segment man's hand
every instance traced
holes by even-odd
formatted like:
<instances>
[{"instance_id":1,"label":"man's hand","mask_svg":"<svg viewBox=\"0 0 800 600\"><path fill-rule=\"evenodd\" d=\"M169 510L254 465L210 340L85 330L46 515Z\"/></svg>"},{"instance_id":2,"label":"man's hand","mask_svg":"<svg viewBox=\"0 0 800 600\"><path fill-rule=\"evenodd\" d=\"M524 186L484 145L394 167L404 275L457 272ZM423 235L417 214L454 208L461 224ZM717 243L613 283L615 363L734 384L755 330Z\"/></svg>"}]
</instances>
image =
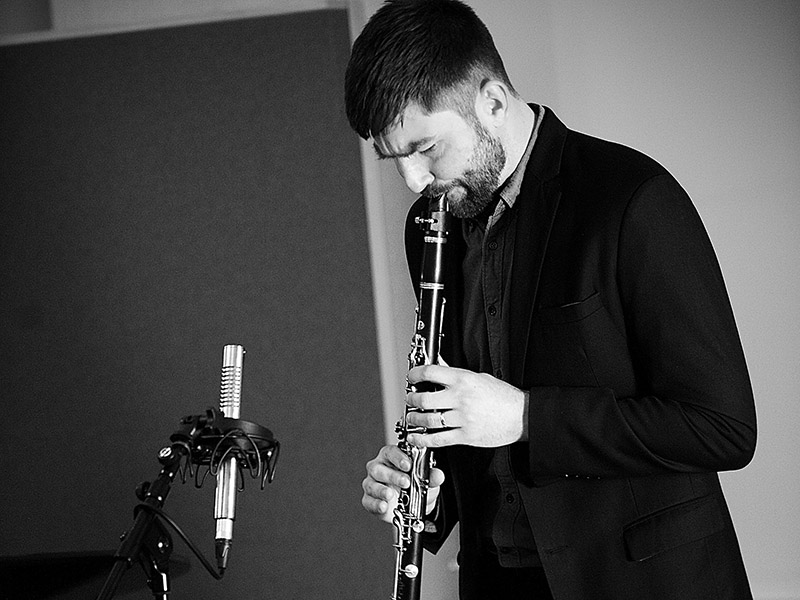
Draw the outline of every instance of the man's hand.
<instances>
[{"instance_id":1,"label":"man's hand","mask_svg":"<svg viewBox=\"0 0 800 600\"><path fill-rule=\"evenodd\" d=\"M407 472L411 469L411 461L407 455L396 446L383 446L376 458L367 463L367 476L362 483L363 494L362 499L362 505L369 512L378 516L386 522L392 522L394 510L397 506L400 490L410 486L410 477ZM444 482L444 474L440 469L432 468L430 474L430 481L427 497L426 513L430 513L434 508L439 492L439 486Z\"/></svg>"},{"instance_id":2,"label":"man's hand","mask_svg":"<svg viewBox=\"0 0 800 600\"><path fill-rule=\"evenodd\" d=\"M412 368L408 374L408 382L413 386L421 381L440 385L443 389L432 392L408 392L406 401L409 406L433 412L415 412L408 415L408 423L434 430L445 428L445 430L422 434L409 434L408 442L413 445L432 448L459 444L482 447L498 447L528 439L528 394L521 390L490 375L438 365L427 365Z\"/></svg>"}]
</instances>

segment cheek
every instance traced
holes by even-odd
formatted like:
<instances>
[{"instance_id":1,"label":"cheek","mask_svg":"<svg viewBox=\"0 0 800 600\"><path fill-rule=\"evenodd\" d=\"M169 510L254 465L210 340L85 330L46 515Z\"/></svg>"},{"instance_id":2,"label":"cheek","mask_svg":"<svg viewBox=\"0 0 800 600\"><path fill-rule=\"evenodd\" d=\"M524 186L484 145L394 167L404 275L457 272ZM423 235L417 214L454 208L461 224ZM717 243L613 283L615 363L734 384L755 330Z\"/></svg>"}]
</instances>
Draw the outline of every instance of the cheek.
<instances>
[{"instance_id":1,"label":"cheek","mask_svg":"<svg viewBox=\"0 0 800 600\"><path fill-rule=\"evenodd\" d=\"M470 164L466 157L461 152L457 155L450 154L439 158L433 162L431 171L437 179L445 181L462 177L469 168Z\"/></svg>"}]
</instances>

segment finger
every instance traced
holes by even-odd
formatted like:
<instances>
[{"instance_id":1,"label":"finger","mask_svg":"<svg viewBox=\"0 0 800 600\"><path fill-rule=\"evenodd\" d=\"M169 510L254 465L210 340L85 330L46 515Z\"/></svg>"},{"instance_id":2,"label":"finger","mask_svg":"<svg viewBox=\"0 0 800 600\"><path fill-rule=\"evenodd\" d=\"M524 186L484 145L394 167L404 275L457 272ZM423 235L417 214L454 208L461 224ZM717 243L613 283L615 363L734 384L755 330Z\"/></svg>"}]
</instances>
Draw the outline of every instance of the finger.
<instances>
[{"instance_id":1,"label":"finger","mask_svg":"<svg viewBox=\"0 0 800 600\"><path fill-rule=\"evenodd\" d=\"M416 390L407 393L406 398L406 403L408 406L422 410L431 411L445 408L443 404L447 402L444 396L445 389L433 391L420 391Z\"/></svg>"},{"instance_id":2,"label":"finger","mask_svg":"<svg viewBox=\"0 0 800 600\"><path fill-rule=\"evenodd\" d=\"M374 498L365 493L362 497L362 506L370 513L378 517L385 522L392 522L394 510L397 504L397 500L387 501Z\"/></svg>"},{"instance_id":3,"label":"finger","mask_svg":"<svg viewBox=\"0 0 800 600\"><path fill-rule=\"evenodd\" d=\"M445 479L445 475L442 470L434 467L430 470L429 484L429 488L437 488L443 484Z\"/></svg>"},{"instance_id":4,"label":"finger","mask_svg":"<svg viewBox=\"0 0 800 600\"><path fill-rule=\"evenodd\" d=\"M389 505L387 501L372 497L365 493L362 497L362 505L364 509L373 514L378 515L385 515L389 509Z\"/></svg>"},{"instance_id":5,"label":"finger","mask_svg":"<svg viewBox=\"0 0 800 600\"><path fill-rule=\"evenodd\" d=\"M428 491L426 499L426 515L430 514L434 511L440 491L440 487L431 487Z\"/></svg>"},{"instance_id":6,"label":"finger","mask_svg":"<svg viewBox=\"0 0 800 600\"><path fill-rule=\"evenodd\" d=\"M408 472L411 468L411 462L407 455L396 445L389 445L382 448L378 456L375 460L381 463L392 466L397 469Z\"/></svg>"},{"instance_id":7,"label":"finger","mask_svg":"<svg viewBox=\"0 0 800 600\"><path fill-rule=\"evenodd\" d=\"M461 429L449 429L444 431L434 433L418 434L409 434L407 439L410 444L419 447L436 448L450 446L462 443L463 436L459 433Z\"/></svg>"},{"instance_id":8,"label":"finger","mask_svg":"<svg viewBox=\"0 0 800 600\"><path fill-rule=\"evenodd\" d=\"M398 489L409 487L410 483L409 477L404 471L400 471L392 465L375 461L368 463L367 471L368 477L364 481L372 480L380 485L393 487Z\"/></svg>"},{"instance_id":9,"label":"finger","mask_svg":"<svg viewBox=\"0 0 800 600\"><path fill-rule=\"evenodd\" d=\"M398 495L398 490L392 486L389 486L376 481L369 476L362 481L362 488L365 495L380 501L388 502L394 500Z\"/></svg>"},{"instance_id":10,"label":"finger","mask_svg":"<svg viewBox=\"0 0 800 600\"><path fill-rule=\"evenodd\" d=\"M451 409L437 409L436 411L430 412L424 412L414 411L408 413L407 420L410 425L424 427L428 430L438 430L458 427L456 413Z\"/></svg>"},{"instance_id":11,"label":"finger","mask_svg":"<svg viewBox=\"0 0 800 600\"><path fill-rule=\"evenodd\" d=\"M412 385L422 382L428 382L441 385L445 385L449 382L448 373L452 368L432 364L414 367L407 373L408 382Z\"/></svg>"},{"instance_id":12,"label":"finger","mask_svg":"<svg viewBox=\"0 0 800 600\"><path fill-rule=\"evenodd\" d=\"M386 522L392 522L394 512L399 502L400 490L379 483L368 477L362 481L362 487L364 491L362 498L362 506L369 512L377 516L382 520Z\"/></svg>"}]
</instances>

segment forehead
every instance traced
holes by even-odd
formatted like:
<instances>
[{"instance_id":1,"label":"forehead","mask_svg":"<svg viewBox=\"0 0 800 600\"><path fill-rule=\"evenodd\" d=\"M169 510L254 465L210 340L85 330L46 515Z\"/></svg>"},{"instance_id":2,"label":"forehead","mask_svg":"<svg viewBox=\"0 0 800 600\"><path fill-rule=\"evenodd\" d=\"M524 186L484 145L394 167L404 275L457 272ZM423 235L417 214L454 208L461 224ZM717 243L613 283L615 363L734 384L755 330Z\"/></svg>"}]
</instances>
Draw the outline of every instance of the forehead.
<instances>
[{"instance_id":1,"label":"forehead","mask_svg":"<svg viewBox=\"0 0 800 600\"><path fill-rule=\"evenodd\" d=\"M465 120L459 114L452 110L446 110L428 113L414 103L404 110L396 120L380 134L372 138L373 145L378 155L383 158L403 157L412 154L418 149L445 138L463 135L469 135L469 127Z\"/></svg>"}]
</instances>

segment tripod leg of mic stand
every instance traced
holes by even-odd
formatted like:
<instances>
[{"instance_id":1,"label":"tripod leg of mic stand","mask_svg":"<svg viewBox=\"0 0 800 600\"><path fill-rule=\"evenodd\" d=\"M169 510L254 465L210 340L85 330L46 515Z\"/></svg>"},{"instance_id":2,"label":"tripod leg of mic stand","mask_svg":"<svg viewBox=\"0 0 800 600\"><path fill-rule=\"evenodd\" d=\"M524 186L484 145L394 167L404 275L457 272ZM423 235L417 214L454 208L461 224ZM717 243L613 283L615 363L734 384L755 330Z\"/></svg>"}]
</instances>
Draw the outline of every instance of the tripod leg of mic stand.
<instances>
[{"instance_id":1,"label":"tripod leg of mic stand","mask_svg":"<svg viewBox=\"0 0 800 600\"><path fill-rule=\"evenodd\" d=\"M171 537L166 529L159 520L155 519L149 529L143 542L142 550L139 557L139 561L147 576L147 582L152 592L153 598L157 600L167 600L170 592L169 577L169 561L173 546Z\"/></svg>"},{"instance_id":2,"label":"tripod leg of mic stand","mask_svg":"<svg viewBox=\"0 0 800 600\"><path fill-rule=\"evenodd\" d=\"M154 512L146 508L160 509L169 493L171 485L182 456L186 451L183 446L176 444L171 447L163 449L159 455L159 460L164 466L156 480L143 491L144 501L139 505L133 527L125 535L115 556L116 561L99 595L96 600L108 600L112 598L124 573L136 558L142 561L144 557L148 557L148 564L157 560L160 571L165 574L168 572L167 564L172 547L172 542L168 534ZM155 577L164 581L168 592L168 581L160 574ZM146 566L146 570L150 575L150 568ZM166 592L159 597L166 598Z\"/></svg>"},{"instance_id":3,"label":"tripod leg of mic stand","mask_svg":"<svg viewBox=\"0 0 800 600\"><path fill-rule=\"evenodd\" d=\"M141 550L142 541L147 534L156 518L154 514L147 511L141 510L138 514L131 530L123 536L120 546L115 555L115 562L109 575L96 600L110 600L114 595L123 575L131 565L133 560L138 557Z\"/></svg>"}]
</instances>

